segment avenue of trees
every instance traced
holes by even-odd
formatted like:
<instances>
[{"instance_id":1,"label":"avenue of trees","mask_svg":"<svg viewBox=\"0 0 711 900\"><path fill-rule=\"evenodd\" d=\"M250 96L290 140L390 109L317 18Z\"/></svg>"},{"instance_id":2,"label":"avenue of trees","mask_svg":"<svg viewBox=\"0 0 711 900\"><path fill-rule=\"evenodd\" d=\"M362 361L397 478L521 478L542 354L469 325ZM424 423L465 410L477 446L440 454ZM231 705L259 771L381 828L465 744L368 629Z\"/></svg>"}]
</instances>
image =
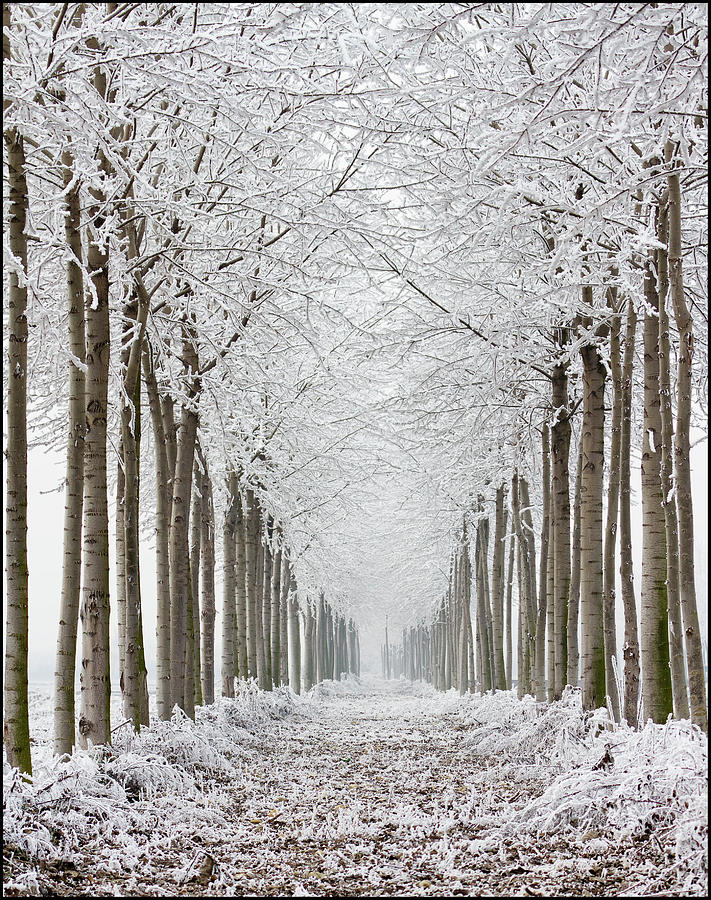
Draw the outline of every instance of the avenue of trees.
<instances>
[{"instance_id":1,"label":"avenue of trees","mask_svg":"<svg viewBox=\"0 0 711 900\"><path fill-rule=\"evenodd\" d=\"M584 709L605 705L633 726L675 715L707 729L706 690L695 581L691 433L706 413L706 11L701 4L316 4L18 3L3 5L5 195L6 535L5 747L10 763L31 770L27 693L28 605L27 442L66 449L64 549L55 685L55 752L110 742L110 617L117 617L123 711L137 729L148 722L148 668L155 672L158 716L214 701L214 685L233 697L236 677L307 691L317 681L360 670L361 627L389 603L399 610L382 650L383 673L429 678L438 689L504 690L513 684L543 703L580 683ZM631 472L641 465L642 534L631 528ZM140 558L153 544L157 583L141 581ZM141 596L157 596L157 623L144 621ZM157 629L157 659L145 659L145 629ZM642 544L642 571L634 571L632 548ZM624 611L624 632L617 634L615 607Z\"/></svg>"}]
</instances>

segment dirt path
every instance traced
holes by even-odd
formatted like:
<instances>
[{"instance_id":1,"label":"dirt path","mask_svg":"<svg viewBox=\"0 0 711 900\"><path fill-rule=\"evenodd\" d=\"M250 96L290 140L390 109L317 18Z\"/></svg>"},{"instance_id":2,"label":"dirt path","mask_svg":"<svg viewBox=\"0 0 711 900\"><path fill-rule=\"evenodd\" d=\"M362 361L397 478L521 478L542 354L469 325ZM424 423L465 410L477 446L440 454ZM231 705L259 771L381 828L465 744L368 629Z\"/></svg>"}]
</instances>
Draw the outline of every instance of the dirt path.
<instances>
[{"instance_id":1,"label":"dirt path","mask_svg":"<svg viewBox=\"0 0 711 900\"><path fill-rule=\"evenodd\" d=\"M141 895L356 896L500 896L607 895L624 894L631 865L654 863L655 848L648 843L638 854L601 855L595 834L580 840L523 835L510 823L516 812L544 790L540 767L515 765L475 753L465 743L468 728L451 704L397 691L380 683L364 694L324 697L297 707L296 712L256 733L240 765L240 776L215 787L199 799L187 800L181 825L137 836L140 861L129 875L103 871L92 863L91 851L68 867L46 866L41 870L42 889L64 894L131 896ZM160 802L151 800L159 817Z\"/></svg>"}]
</instances>

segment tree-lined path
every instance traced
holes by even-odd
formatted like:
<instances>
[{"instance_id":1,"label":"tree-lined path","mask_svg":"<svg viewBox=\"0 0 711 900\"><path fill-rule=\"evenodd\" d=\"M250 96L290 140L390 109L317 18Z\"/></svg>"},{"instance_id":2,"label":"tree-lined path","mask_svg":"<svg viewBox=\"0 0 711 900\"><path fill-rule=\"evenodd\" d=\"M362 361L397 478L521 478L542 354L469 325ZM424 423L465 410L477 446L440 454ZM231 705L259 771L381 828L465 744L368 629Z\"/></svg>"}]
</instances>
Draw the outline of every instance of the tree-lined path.
<instances>
[{"instance_id":1,"label":"tree-lined path","mask_svg":"<svg viewBox=\"0 0 711 900\"><path fill-rule=\"evenodd\" d=\"M149 890L191 891L202 877L211 890L293 891L703 892L705 819L698 806L708 726L703 471L708 402L708 31L706 7L697 3L100 3L3 4L5 492L5 641L3 744L11 810L5 837L13 890L40 890L31 878L93 847L105 865L86 889L105 890L110 876ZM31 714L32 690L53 677L51 742ZM372 685L359 694L363 673L422 685L422 699ZM63 545L55 564L34 530L44 520ZM64 504L45 518L40 500L53 490Z\"/></svg>"}]
</instances>

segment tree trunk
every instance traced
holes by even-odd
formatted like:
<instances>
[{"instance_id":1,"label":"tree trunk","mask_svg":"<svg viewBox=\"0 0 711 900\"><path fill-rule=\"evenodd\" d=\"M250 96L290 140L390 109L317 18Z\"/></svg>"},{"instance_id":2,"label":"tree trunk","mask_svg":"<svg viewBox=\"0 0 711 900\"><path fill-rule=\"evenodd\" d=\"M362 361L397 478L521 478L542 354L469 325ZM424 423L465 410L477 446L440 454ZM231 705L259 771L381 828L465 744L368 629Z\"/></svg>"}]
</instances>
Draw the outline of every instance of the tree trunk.
<instances>
[{"instance_id":1,"label":"tree trunk","mask_svg":"<svg viewBox=\"0 0 711 900\"><path fill-rule=\"evenodd\" d=\"M196 441L196 457L194 461L193 480L193 497L190 527L190 565L191 599L190 618L192 622L192 656L193 696L195 706L202 705L202 674L200 622L200 582L203 493L204 489L203 475L198 458L200 451L199 442Z\"/></svg>"},{"instance_id":2,"label":"tree trunk","mask_svg":"<svg viewBox=\"0 0 711 900\"><path fill-rule=\"evenodd\" d=\"M527 635L526 610L526 595L524 561L525 552L517 533L517 569L518 591L517 642L517 696L520 701L525 695L530 693L530 685L529 670L526 659L526 650L528 646Z\"/></svg>"},{"instance_id":3,"label":"tree trunk","mask_svg":"<svg viewBox=\"0 0 711 900\"><path fill-rule=\"evenodd\" d=\"M708 731L708 719L701 638L699 627L695 585L693 515L690 457L690 428L692 397L692 369L694 345L693 321L685 298L682 265L681 198L679 175L676 169L668 168L669 205L668 209L669 237L668 254L670 293L679 334L680 348L677 373L677 416L675 441L676 489L679 535L680 591L688 670L691 720L704 731ZM665 156L668 167L673 164L673 143L667 142Z\"/></svg>"},{"instance_id":4,"label":"tree trunk","mask_svg":"<svg viewBox=\"0 0 711 900\"><path fill-rule=\"evenodd\" d=\"M273 529L270 518L264 523L263 566L261 600L263 635L262 639L264 656L264 690L273 690L273 681L271 647L272 580L273 559L270 544Z\"/></svg>"},{"instance_id":5,"label":"tree trunk","mask_svg":"<svg viewBox=\"0 0 711 900\"><path fill-rule=\"evenodd\" d=\"M170 719L172 707L170 685L170 599L169 576L169 539L171 504L170 476L166 446L164 422L151 355L147 348L143 357L144 378L147 390L154 437L156 481L156 512L155 516L156 550L157 642L157 709L159 718L166 720Z\"/></svg>"},{"instance_id":6,"label":"tree trunk","mask_svg":"<svg viewBox=\"0 0 711 900\"><path fill-rule=\"evenodd\" d=\"M643 516L642 587L640 630L644 717L663 724L673 709L668 636L667 569L665 525L660 475L660 456L662 437L659 386L658 310L659 306L653 271L654 258L647 258L644 278L646 307L644 325L644 433L642 459L642 512Z\"/></svg>"},{"instance_id":7,"label":"tree trunk","mask_svg":"<svg viewBox=\"0 0 711 900\"><path fill-rule=\"evenodd\" d=\"M582 625L582 701L584 710L591 710L605 705L606 699L603 609L603 528L602 523L603 499L604 435L604 394L606 371L596 346L587 345L582 348L584 401L582 434L581 523L581 542L580 551L581 585L580 613ZM592 292L592 288L584 288L584 293ZM593 305L591 296L588 305Z\"/></svg>"},{"instance_id":8,"label":"tree trunk","mask_svg":"<svg viewBox=\"0 0 711 900\"><path fill-rule=\"evenodd\" d=\"M125 597L124 662L122 687L124 694L124 716L133 720L135 730L140 731L140 725L149 725L147 675L143 636L140 585L139 533L139 452L140 430L140 381L138 377L141 351L139 346L125 388L132 391L134 399L134 422L131 421L130 409L125 405L122 410L122 440L125 476L123 520L125 536L124 546L125 558Z\"/></svg>"},{"instance_id":9,"label":"tree trunk","mask_svg":"<svg viewBox=\"0 0 711 900\"><path fill-rule=\"evenodd\" d=\"M84 452L84 519L82 597L80 614L82 625L81 705L79 723L79 743L82 748L110 743L110 727L109 540L106 444L107 434L107 405L110 352L109 280L108 244L105 238L106 214L106 198L101 188L90 187L92 203L88 210L89 221L87 266L92 286L86 307L87 347L85 388L87 429ZM97 68L94 75L94 87L99 97L106 98L106 74ZM107 176L111 168L100 150L98 154L100 167Z\"/></svg>"},{"instance_id":10,"label":"tree trunk","mask_svg":"<svg viewBox=\"0 0 711 900\"><path fill-rule=\"evenodd\" d=\"M170 495L172 504L172 493L173 487L172 482L175 476L175 471L177 451L177 426L174 415L174 402L172 398L164 395L161 399L161 405L164 427L166 454L170 483Z\"/></svg>"},{"instance_id":11,"label":"tree trunk","mask_svg":"<svg viewBox=\"0 0 711 900\"><path fill-rule=\"evenodd\" d=\"M583 457L583 445L582 434L578 446L576 472L576 480L574 492L573 525L571 545L570 584L567 624L567 684L577 686L579 682L579 644L578 640L581 572L581 496Z\"/></svg>"},{"instance_id":12,"label":"tree trunk","mask_svg":"<svg viewBox=\"0 0 711 900\"><path fill-rule=\"evenodd\" d=\"M139 519L140 482L139 471L141 424L140 365L149 300L140 293L134 291L125 305L121 353L121 362L123 373L123 390L121 396L120 476L118 480L120 494L117 498L117 582L119 589L119 636L120 680L123 697L123 710L125 718L132 721L136 730L149 723L147 676L142 626L140 582Z\"/></svg>"},{"instance_id":13,"label":"tree trunk","mask_svg":"<svg viewBox=\"0 0 711 900\"><path fill-rule=\"evenodd\" d=\"M535 655L535 639L537 604L536 565L535 533L533 527L533 523L529 492L528 480L522 477L519 480L519 487L521 494L521 520L524 538L527 545L527 551L524 559L528 572L526 578L530 593L527 596L527 606L528 640L526 651L529 669L529 692L533 693L533 686Z\"/></svg>"},{"instance_id":14,"label":"tree trunk","mask_svg":"<svg viewBox=\"0 0 711 900\"><path fill-rule=\"evenodd\" d=\"M257 663L257 678L260 689L267 690L272 686L267 682L266 673L265 638L263 612L265 576L265 550L263 527L263 520L260 509L258 511L258 533L256 585L257 590L256 597L256 641Z\"/></svg>"},{"instance_id":15,"label":"tree trunk","mask_svg":"<svg viewBox=\"0 0 711 900\"><path fill-rule=\"evenodd\" d=\"M470 615L465 588L465 568L468 563L468 556L466 552L467 535L465 526L462 545L458 560L458 600L461 611L461 622L459 634L459 662L458 685L460 696L467 692L468 683L468 634L467 621Z\"/></svg>"},{"instance_id":16,"label":"tree trunk","mask_svg":"<svg viewBox=\"0 0 711 900\"><path fill-rule=\"evenodd\" d=\"M187 561L187 587L185 641L185 650L183 662L184 698L183 710L188 717L194 718L195 694L195 654L196 624L194 620L194 602L189 555Z\"/></svg>"},{"instance_id":17,"label":"tree trunk","mask_svg":"<svg viewBox=\"0 0 711 900\"><path fill-rule=\"evenodd\" d=\"M241 495L237 495L237 513L235 527L236 546L235 563L235 603L233 659L234 663L234 673L238 678L246 680L249 676L247 653L247 576L246 537L247 519Z\"/></svg>"},{"instance_id":18,"label":"tree trunk","mask_svg":"<svg viewBox=\"0 0 711 900\"><path fill-rule=\"evenodd\" d=\"M182 407L180 425L177 440L173 486L170 537L171 649L171 696L173 705L177 705L187 713L187 707L192 707L192 689L186 693L186 653L188 620L189 556L188 535L193 463L198 421L197 413L187 405L199 393L195 377L197 370L197 355L190 340L186 338L183 343L183 360L192 383L189 387L186 405Z\"/></svg>"},{"instance_id":19,"label":"tree trunk","mask_svg":"<svg viewBox=\"0 0 711 900\"><path fill-rule=\"evenodd\" d=\"M123 440L119 438L116 486L115 543L117 628L118 644L119 676L120 688L123 696L125 688L125 677L126 619L126 580L125 523L125 476Z\"/></svg>"},{"instance_id":20,"label":"tree trunk","mask_svg":"<svg viewBox=\"0 0 711 900\"><path fill-rule=\"evenodd\" d=\"M214 703L215 669L215 617L216 613L214 576L215 556L215 532L213 495L210 477L204 464L201 516L201 552L203 567L202 582L201 639L203 651L202 666L202 690L203 702L207 705Z\"/></svg>"},{"instance_id":21,"label":"tree trunk","mask_svg":"<svg viewBox=\"0 0 711 900\"><path fill-rule=\"evenodd\" d=\"M288 598L289 620L289 650L288 654L289 668L289 685L296 694L301 693L301 644L298 600L297 595L297 589L292 566L289 564L289 591Z\"/></svg>"},{"instance_id":22,"label":"tree trunk","mask_svg":"<svg viewBox=\"0 0 711 900\"><path fill-rule=\"evenodd\" d=\"M505 626L505 655L506 677L506 690L512 690L512 598L514 574L515 544L515 539L512 534L509 538L509 550L507 574L506 589Z\"/></svg>"},{"instance_id":23,"label":"tree trunk","mask_svg":"<svg viewBox=\"0 0 711 900\"><path fill-rule=\"evenodd\" d=\"M603 577L603 604L606 680L606 690L609 697L615 721L620 721L620 701L613 661L617 659L615 610L616 592L616 569L615 564L619 498L621 415L620 317L617 313L617 298L615 289L611 298L615 314L612 318L610 326L610 368L612 376L612 411L610 457L607 497L607 511L604 542Z\"/></svg>"},{"instance_id":24,"label":"tree trunk","mask_svg":"<svg viewBox=\"0 0 711 900\"><path fill-rule=\"evenodd\" d=\"M222 695L226 697L234 697L234 654L233 650L236 584L236 528L240 503L237 474L231 469L227 480L227 505L223 525L223 605L221 675Z\"/></svg>"},{"instance_id":25,"label":"tree trunk","mask_svg":"<svg viewBox=\"0 0 711 900\"><path fill-rule=\"evenodd\" d=\"M552 400L554 421L551 430L551 446L552 468L551 500L553 529L554 596L548 600L553 603L554 641L554 668L553 699L560 699L565 683L571 683L568 673L569 644L574 651L575 683L577 685L577 594L575 598L573 638L569 634L571 579L571 541L569 465L571 432L568 389L567 364L559 364L553 369L552 384Z\"/></svg>"},{"instance_id":26,"label":"tree trunk","mask_svg":"<svg viewBox=\"0 0 711 900\"><path fill-rule=\"evenodd\" d=\"M282 550L280 546L273 555L271 573L271 620L270 653L272 668L272 682L277 685L280 683L281 661L281 614L280 603L281 596Z\"/></svg>"},{"instance_id":27,"label":"tree trunk","mask_svg":"<svg viewBox=\"0 0 711 900\"><path fill-rule=\"evenodd\" d=\"M248 664L248 677L253 678L257 677L257 572L259 529L259 513L254 492L248 488L245 492L245 501L244 514L246 526L245 531L245 550L246 562L245 569L247 658Z\"/></svg>"},{"instance_id":28,"label":"tree trunk","mask_svg":"<svg viewBox=\"0 0 711 900\"><path fill-rule=\"evenodd\" d=\"M311 601L309 600L306 605L304 615L304 658L303 681L303 689L306 693L313 687L315 674L314 657L314 641L316 626L316 618Z\"/></svg>"},{"instance_id":29,"label":"tree trunk","mask_svg":"<svg viewBox=\"0 0 711 900\"><path fill-rule=\"evenodd\" d=\"M494 662L494 685L497 690L507 690L504 651L504 602L505 580L504 576L505 552L505 539L507 523L505 495L505 486L501 485L497 489L496 495L494 544L492 566L492 627Z\"/></svg>"},{"instance_id":30,"label":"tree trunk","mask_svg":"<svg viewBox=\"0 0 711 900\"><path fill-rule=\"evenodd\" d=\"M294 649L290 646L289 633L289 600L290 576L287 547L283 546L281 553L280 596L280 610L279 614L280 626L280 642L279 667L280 683L287 686L290 682L289 669L289 658Z\"/></svg>"},{"instance_id":31,"label":"tree trunk","mask_svg":"<svg viewBox=\"0 0 711 900\"><path fill-rule=\"evenodd\" d=\"M556 680L556 659L561 647L556 633L555 620L555 608L553 602L548 602L547 614L548 635L547 642L548 655L547 670L547 699L551 701L557 699L555 694ZM550 598L555 598L555 504L551 503L551 510L549 518L549 549L547 561L547 593Z\"/></svg>"},{"instance_id":32,"label":"tree trunk","mask_svg":"<svg viewBox=\"0 0 711 900\"><path fill-rule=\"evenodd\" d=\"M67 448L62 588L55 674L54 713L54 754L70 754L75 741L75 685L76 653L81 582L81 549L83 494L83 462L85 427L85 377L80 365L85 364L86 349L84 313L84 291L82 265L81 222L79 185L70 188L74 175L74 163L70 153L66 151L62 155L65 196L65 239L69 252L67 267L68 328L69 348L75 359L69 362L69 424Z\"/></svg>"},{"instance_id":33,"label":"tree trunk","mask_svg":"<svg viewBox=\"0 0 711 900\"><path fill-rule=\"evenodd\" d=\"M669 320L666 307L668 290L668 266L667 255L668 227L666 201L659 203L657 236L663 247L656 250L659 308L659 363L661 438L660 471L662 498L665 521L665 533L667 552L667 593L668 599L670 659L674 713L676 718L689 718L689 712L682 618L680 600L679 542L676 505L674 501L673 464L673 413L671 401Z\"/></svg>"},{"instance_id":34,"label":"tree trunk","mask_svg":"<svg viewBox=\"0 0 711 900\"><path fill-rule=\"evenodd\" d=\"M620 471L619 501L620 505L620 564L621 586L625 625L623 654L624 660L624 692L623 715L630 727L636 728L638 723L639 684L640 678L638 632L633 570L631 521L630 512L630 461L631 439L632 383L637 315L631 298L627 305L627 319L621 385Z\"/></svg>"},{"instance_id":35,"label":"tree trunk","mask_svg":"<svg viewBox=\"0 0 711 900\"><path fill-rule=\"evenodd\" d=\"M493 690L494 686L493 645L493 634L489 590L488 559L489 533L489 521L486 517L480 521L479 535L480 545L480 553L479 564L481 571L482 597L483 602L482 639L482 654L487 683L489 684L489 690ZM471 629L470 622L467 629Z\"/></svg>"},{"instance_id":36,"label":"tree trunk","mask_svg":"<svg viewBox=\"0 0 711 900\"><path fill-rule=\"evenodd\" d=\"M534 683L536 700L541 703L546 701L546 634L548 598L548 562L551 512L550 433L548 423L542 423L542 515L538 602L538 612L535 647L535 674ZM550 553L554 553L554 547L550 547ZM555 603L552 596L550 602Z\"/></svg>"},{"instance_id":37,"label":"tree trunk","mask_svg":"<svg viewBox=\"0 0 711 900\"><path fill-rule=\"evenodd\" d=\"M6 570L6 606L4 708L4 725L3 738L9 764L18 768L31 775L31 764L28 711L28 574L27 551L27 421L26 410L27 388L27 248L26 223L28 208L28 195L25 167L24 140L16 128L9 128L4 133L8 163L9 247L16 264L23 271L22 279L13 267L8 274L9 341L8 348L5 552ZM4 26L10 28L9 4L3 4ZM9 57L9 47L3 47L4 58Z\"/></svg>"}]
</instances>

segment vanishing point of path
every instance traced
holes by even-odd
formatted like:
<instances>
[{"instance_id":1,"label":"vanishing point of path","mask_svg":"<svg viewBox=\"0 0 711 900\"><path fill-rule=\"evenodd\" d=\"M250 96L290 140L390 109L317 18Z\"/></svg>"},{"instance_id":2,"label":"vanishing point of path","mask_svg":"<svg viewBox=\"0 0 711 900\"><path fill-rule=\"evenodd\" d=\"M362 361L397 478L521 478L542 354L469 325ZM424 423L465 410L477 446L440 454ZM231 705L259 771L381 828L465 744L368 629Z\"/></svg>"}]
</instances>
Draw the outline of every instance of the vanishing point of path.
<instances>
[{"instance_id":1,"label":"vanishing point of path","mask_svg":"<svg viewBox=\"0 0 711 900\"><path fill-rule=\"evenodd\" d=\"M436 697L422 687L371 681L360 694L338 692L298 705L294 714L270 722L247 742L238 777L215 787L199 800L188 800L184 827L176 827L168 840L146 834L134 873L122 876L91 870L91 861L52 878L56 893L125 896L157 895L336 896L487 896L624 895L632 859L594 853L595 835L582 841L555 835L524 834L511 820L518 811L544 790L540 767L520 765L477 753L466 741L470 730L451 695Z\"/></svg>"}]
</instances>

